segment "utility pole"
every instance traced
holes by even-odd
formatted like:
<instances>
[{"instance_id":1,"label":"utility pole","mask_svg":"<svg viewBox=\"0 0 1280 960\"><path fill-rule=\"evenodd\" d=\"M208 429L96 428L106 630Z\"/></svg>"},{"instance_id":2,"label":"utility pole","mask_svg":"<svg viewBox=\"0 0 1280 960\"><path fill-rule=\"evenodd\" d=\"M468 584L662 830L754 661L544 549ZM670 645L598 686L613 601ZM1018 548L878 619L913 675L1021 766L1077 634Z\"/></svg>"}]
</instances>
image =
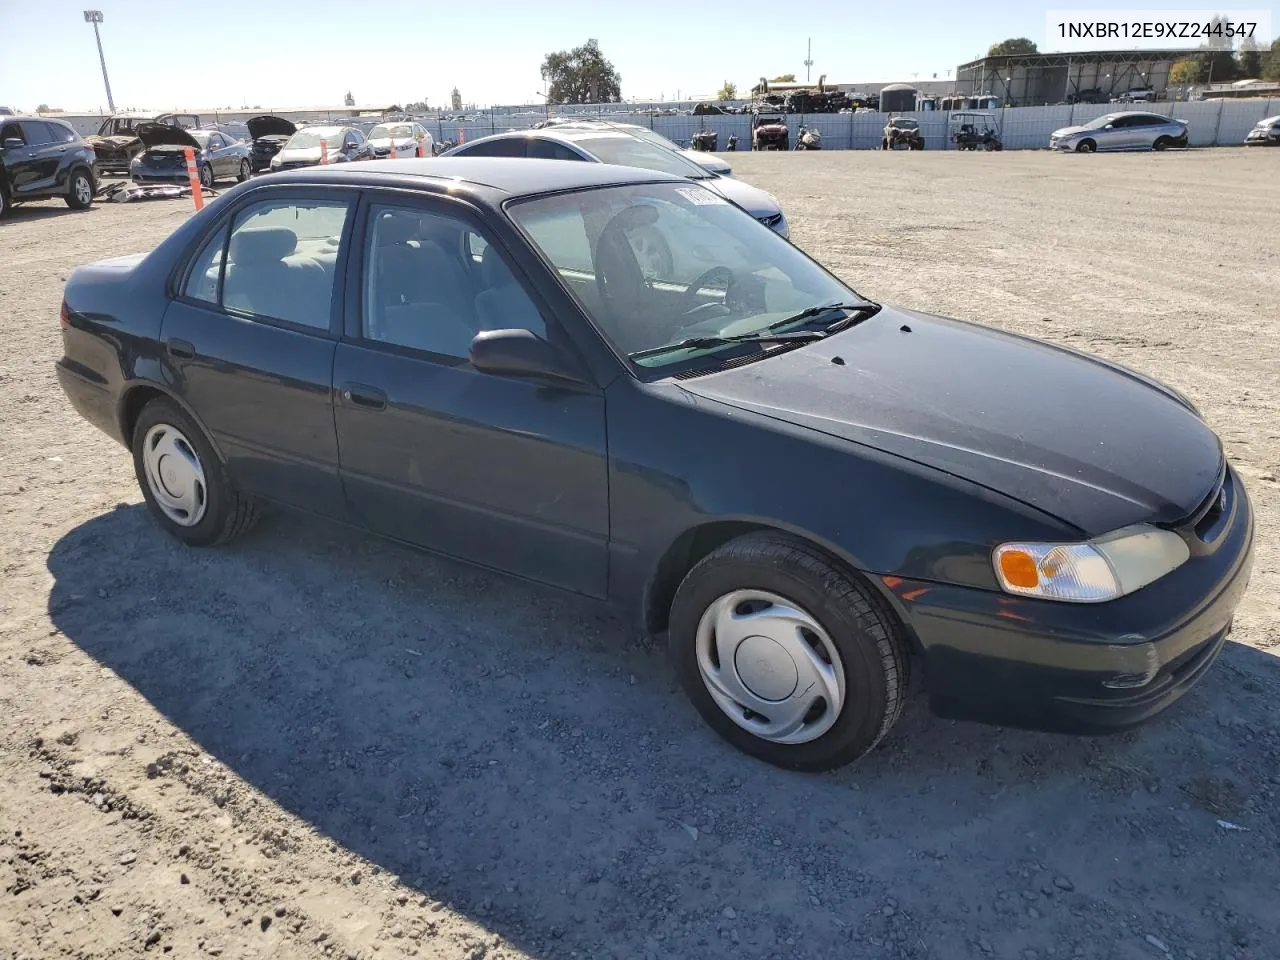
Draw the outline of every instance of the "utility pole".
<instances>
[{"instance_id":1,"label":"utility pole","mask_svg":"<svg viewBox=\"0 0 1280 960\"><path fill-rule=\"evenodd\" d=\"M84 10L84 21L93 24L94 32L110 111L113 115L115 111L114 102L110 86L99 30L99 24L103 22L103 13L99 10Z\"/></svg>"},{"instance_id":2,"label":"utility pole","mask_svg":"<svg viewBox=\"0 0 1280 960\"><path fill-rule=\"evenodd\" d=\"M806 83L808 83L810 79L810 69L813 64L812 55L811 57L812 50L811 37L808 41L807 55L804 64L806 68Z\"/></svg>"}]
</instances>

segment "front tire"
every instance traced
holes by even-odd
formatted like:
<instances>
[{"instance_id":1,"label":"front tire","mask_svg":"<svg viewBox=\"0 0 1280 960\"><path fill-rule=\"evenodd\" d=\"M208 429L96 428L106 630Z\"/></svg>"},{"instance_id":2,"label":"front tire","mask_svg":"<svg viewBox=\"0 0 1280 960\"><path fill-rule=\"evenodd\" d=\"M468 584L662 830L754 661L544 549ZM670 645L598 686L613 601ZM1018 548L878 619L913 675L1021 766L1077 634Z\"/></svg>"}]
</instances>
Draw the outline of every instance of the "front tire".
<instances>
[{"instance_id":1,"label":"front tire","mask_svg":"<svg viewBox=\"0 0 1280 960\"><path fill-rule=\"evenodd\" d=\"M240 163L237 179L238 182L243 182L249 179L252 175L252 171L250 163L248 159L242 159Z\"/></svg>"},{"instance_id":2,"label":"front tire","mask_svg":"<svg viewBox=\"0 0 1280 960\"><path fill-rule=\"evenodd\" d=\"M65 201L68 207L74 210L84 210L90 207L93 200L94 192L92 180L88 173L82 169L72 171L68 186L68 191Z\"/></svg>"},{"instance_id":3,"label":"front tire","mask_svg":"<svg viewBox=\"0 0 1280 960\"><path fill-rule=\"evenodd\" d=\"M257 520L256 505L237 489L198 424L170 399L157 397L144 407L135 424L131 443L137 480L153 517L166 532L189 546L210 546L225 543L247 532Z\"/></svg>"},{"instance_id":4,"label":"front tire","mask_svg":"<svg viewBox=\"0 0 1280 960\"><path fill-rule=\"evenodd\" d=\"M901 711L909 678L910 654L901 625L872 588L837 566L829 557L803 541L777 533L757 533L735 539L709 554L686 575L673 600L670 621L670 652L681 683L706 723L741 751L777 766L808 771L828 770L849 763L872 749L893 725Z\"/></svg>"},{"instance_id":5,"label":"front tire","mask_svg":"<svg viewBox=\"0 0 1280 960\"><path fill-rule=\"evenodd\" d=\"M1077 144L1076 152L1085 153L1091 153L1096 152L1096 143L1092 140L1086 139Z\"/></svg>"}]
</instances>

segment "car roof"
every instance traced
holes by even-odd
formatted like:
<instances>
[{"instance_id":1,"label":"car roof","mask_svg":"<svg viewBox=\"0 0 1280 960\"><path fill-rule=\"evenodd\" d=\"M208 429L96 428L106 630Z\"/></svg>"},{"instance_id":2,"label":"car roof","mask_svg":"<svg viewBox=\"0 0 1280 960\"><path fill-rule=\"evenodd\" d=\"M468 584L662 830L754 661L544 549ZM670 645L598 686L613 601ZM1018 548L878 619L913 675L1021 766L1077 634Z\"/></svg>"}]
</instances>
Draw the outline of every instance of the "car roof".
<instances>
[{"instance_id":1,"label":"car roof","mask_svg":"<svg viewBox=\"0 0 1280 960\"><path fill-rule=\"evenodd\" d=\"M69 126L68 122L58 118L35 115L24 115L0 114L0 122L19 122L30 121L49 122L61 124L65 126Z\"/></svg>"},{"instance_id":2,"label":"car roof","mask_svg":"<svg viewBox=\"0 0 1280 960\"><path fill-rule=\"evenodd\" d=\"M276 181L331 181L363 186L419 186L437 192L450 190L460 183L496 190L513 197L537 195L585 188L656 182L687 183L687 179L650 170L598 163L571 163L552 159L464 157L380 160L305 169L270 175Z\"/></svg>"}]
</instances>

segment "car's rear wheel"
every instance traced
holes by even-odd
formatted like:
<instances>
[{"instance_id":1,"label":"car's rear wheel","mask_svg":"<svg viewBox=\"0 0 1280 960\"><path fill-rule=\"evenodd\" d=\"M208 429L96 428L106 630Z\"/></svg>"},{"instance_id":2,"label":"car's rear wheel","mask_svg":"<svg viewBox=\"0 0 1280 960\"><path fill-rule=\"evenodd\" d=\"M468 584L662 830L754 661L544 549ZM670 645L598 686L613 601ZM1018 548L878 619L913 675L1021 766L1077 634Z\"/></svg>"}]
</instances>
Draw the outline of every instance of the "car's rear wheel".
<instances>
[{"instance_id":1,"label":"car's rear wheel","mask_svg":"<svg viewBox=\"0 0 1280 960\"><path fill-rule=\"evenodd\" d=\"M1166 136L1160 136L1153 143L1152 149L1156 151L1165 151L1172 143L1171 139Z\"/></svg>"},{"instance_id":2,"label":"car's rear wheel","mask_svg":"<svg viewBox=\"0 0 1280 960\"><path fill-rule=\"evenodd\" d=\"M4 219L8 215L9 209L9 203L7 193L3 183L0 183L0 219Z\"/></svg>"},{"instance_id":3,"label":"car's rear wheel","mask_svg":"<svg viewBox=\"0 0 1280 960\"><path fill-rule=\"evenodd\" d=\"M174 537L191 546L208 546L227 542L247 531L257 519L256 505L236 488L200 427L173 400L158 398L148 403L141 412L134 427L132 441L136 476L147 504L157 522Z\"/></svg>"},{"instance_id":4,"label":"car's rear wheel","mask_svg":"<svg viewBox=\"0 0 1280 960\"><path fill-rule=\"evenodd\" d=\"M685 690L707 723L738 749L773 764L794 769L827 770L853 761L874 747L895 722L901 710L908 682L909 650L900 624L871 588L810 545L784 534L760 533L737 538L714 551L691 569L675 594L670 620L671 655Z\"/></svg>"},{"instance_id":5,"label":"car's rear wheel","mask_svg":"<svg viewBox=\"0 0 1280 960\"><path fill-rule=\"evenodd\" d=\"M201 165L199 172L199 181L203 187L212 188L215 182L213 170L211 165L206 163Z\"/></svg>"},{"instance_id":6,"label":"car's rear wheel","mask_svg":"<svg viewBox=\"0 0 1280 960\"><path fill-rule=\"evenodd\" d=\"M1096 151L1096 143L1090 139L1086 139L1081 141L1076 147L1076 152L1087 153L1092 153Z\"/></svg>"},{"instance_id":7,"label":"car's rear wheel","mask_svg":"<svg viewBox=\"0 0 1280 960\"><path fill-rule=\"evenodd\" d=\"M92 179L84 169L77 169L72 171L68 186L68 192L65 198L66 203L71 209L80 210L88 209L92 203L94 193Z\"/></svg>"},{"instance_id":8,"label":"car's rear wheel","mask_svg":"<svg viewBox=\"0 0 1280 960\"><path fill-rule=\"evenodd\" d=\"M242 183L251 177L252 173L250 162L246 159L241 159L237 180Z\"/></svg>"}]
</instances>

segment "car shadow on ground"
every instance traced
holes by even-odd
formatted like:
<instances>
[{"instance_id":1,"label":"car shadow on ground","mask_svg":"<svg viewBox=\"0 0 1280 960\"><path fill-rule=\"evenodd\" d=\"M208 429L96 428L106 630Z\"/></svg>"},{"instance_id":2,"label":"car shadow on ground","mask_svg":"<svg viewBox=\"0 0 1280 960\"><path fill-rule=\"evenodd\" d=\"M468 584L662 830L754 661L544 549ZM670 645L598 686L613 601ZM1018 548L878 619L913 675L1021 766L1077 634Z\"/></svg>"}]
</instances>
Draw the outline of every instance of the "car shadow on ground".
<instances>
[{"instance_id":1,"label":"car shadow on ground","mask_svg":"<svg viewBox=\"0 0 1280 960\"><path fill-rule=\"evenodd\" d=\"M1098 740L1036 734L934 720L917 693L890 739L862 762L827 775L778 771L738 754L706 730L675 685L661 648L596 604L425 555L327 524L281 515L233 547L201 552L166 538L139 505L123 505L68 532L50 553L50 615L56 627L252 787L338 843L539 957L840 956L972 957L980 941L1001 957L1099 934L1107 944L1130 937L1123 902L1132 896L1170 924L1216 906L1222 884L1196 850L1251 835L1223 832L1219 818L1274 835L1277 814L1266 802L1269 775L1280 768L1280 743L1271 709L1280 663L1265 653L1232 643L1201 686L1159 720L1143 729ZM1253 885L1259 918L1280 876L1273 861L1243 852L1233 862L1232 883ZM1272 922L1253 921L1249 904L1232 901L1233 921L1247 944ZM1026 889L1039 907L1034 923L1024 916Z\"/></svg>"},{"instance_id":2,"label":"car shadow on ground","mask_svg":"<svg viewBox=\"0 0 1280 960\"><path fill-rule=\"evenodd\" d=\"M7 208L4 219L0 223L24 221L34 222L39 220L62 216L76 216L96 212L96 203L83 210L76 210L67 206L65 202L59 199L48 201L36 201L20 203Z\"/></svg>"}]
</instances>

